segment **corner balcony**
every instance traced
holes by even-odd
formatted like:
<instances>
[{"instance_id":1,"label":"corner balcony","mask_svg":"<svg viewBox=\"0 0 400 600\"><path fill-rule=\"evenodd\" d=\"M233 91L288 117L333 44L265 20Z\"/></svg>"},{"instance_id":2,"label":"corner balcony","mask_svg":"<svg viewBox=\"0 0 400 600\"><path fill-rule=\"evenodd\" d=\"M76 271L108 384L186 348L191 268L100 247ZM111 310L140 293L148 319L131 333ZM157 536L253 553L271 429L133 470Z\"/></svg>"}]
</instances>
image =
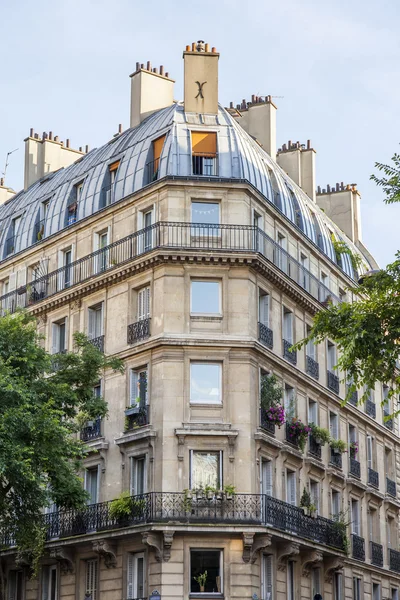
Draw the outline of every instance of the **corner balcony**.
<instances>
[{"instance_id":1,"label":"corner balcony","mask_svg":"<svg viewBox=\"0 0 400 600\"><path fill-rule=\"evenodd\" d=\"M130 528L135 525L152 524L179 523L185 525L193 525L200 524L265 526L268 530L273 529L341 551L345 550L345 532L335 521L318 516L314 518L306 515L303 509L266 495L216 493L208 497L203 493L187 491L183 492L160 493L154 492L131 497L130 513L120 518L111 516L110 509L112 501L89 505L81 510L69 510L56 512L44 515L44 522L47 527L47 541L119 529ZM10 545L13 538L12 532L7 532L2 541L4 545Z\"/></svg>"},{"instance_id":2,"label":"corner balcony","mask_svg":"<svg viewBox=\"0 0 400 600\"><path fill-rule=\"evenodd\" d=\"M334 373L328 370L327 373L327 387L332 391L337 394L339 394L339 377Z\"/></svg>"},{"instance_id":3,"label":"corner balcony","mask_svg":"<svg viewBox=\"0 0 400 600\"><path fill-rule=\"evenodd\" d=\"M138 321L138 322L128 325L127 332L127 341L128 345L132 345L140 341L142 341L150 337L150 318L146 318Z\"/></svg>"},{"instance_id":4,"label":"corner balcony","mask_svg":"<svg viewBox=\"0 0 400 600\"><path fill-rule=\"evenodd\" d=\"M101 417L93 421L89 421L83 428L80 433L80 437L81 441L87 442L101 437Z\"/></svg>"},{"instance_id":5,"label":"corner balcony","mask_svg":"<svg viewBox=\"0 0 400 600\"><path fill-rule=\"evenodd\" d=\"M273 331L264 324L260 322L258 322L258 337L259 341L265 345L267 347L271 349L273 348Z\"/></svg>"},{"instance_id":6,"label":"corner balcony","mask_svg":"<svg viewBox=\"0 0 400 600\"><path fill-rule=\"evenodd\" d=\"M105 336L103 335L89 339L90 343L95 347L101 352L104 352L104 344Z\"/></svg>"},{"instance_id":7,"label":"corner balcony","mask_svg":"<svg viewBox=\"0 0 400 600\"><path fill-rule=\"evenodd\" d=\"M376 566L383 567L383 546L380 544L371 541L370 544L370 556L371 564L372 564Z\"/></svg>"},{"instance_id":8,"label":"corner balcony","mask_svg":"<svg viewBox=\"0 0 400 600\"><path fill-rule=\"evenodd\" d=\"M352 557L360 561L365 561L365 539L353 533L351 536L352 540Z\"/></svg>"},{"instance_id":9,"label":"corner balcony","mask_svg":"<svg viewBox=\"0 0 400 600\"><path fill-rule=\"evenodd\" d=\"M128 407L125 411L125 431L131 431L136 429L150 424L150 408L149 404L144 406L132 407Z\"/></svg>"},{"instance_id":10,"label":"corner balcony","mask_svg":"<svg viewBox=\"0 0 400 600\"><path fill-rule=\"evenodd\" d=\"M293 342L290 342L284 339L283 340L283 357L291 363L291 364L296 365L297 363L297 354L296 350L291 350L289 349L293 346Z\"/></svg>"},{"instance_id":11,"label":"corner balcony","mask_svg":"<svg viewBox=\"0 0 400 600\"><path fill-rule=\"evenodd\" d=\"M306 373L310 375L312 377L317 380L319 379L319 365L317 361L316 361L311 357L307 355L306 356Z\"/></svg>"}]
</instances>

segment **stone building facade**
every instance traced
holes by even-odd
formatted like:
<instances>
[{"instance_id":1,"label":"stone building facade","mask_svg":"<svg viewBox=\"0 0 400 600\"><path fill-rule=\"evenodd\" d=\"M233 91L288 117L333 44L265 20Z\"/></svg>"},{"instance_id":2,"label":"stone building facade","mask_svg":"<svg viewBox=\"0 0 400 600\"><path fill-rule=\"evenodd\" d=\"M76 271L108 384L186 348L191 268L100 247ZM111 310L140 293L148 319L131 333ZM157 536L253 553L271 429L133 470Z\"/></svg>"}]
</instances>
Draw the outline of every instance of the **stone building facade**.
<instances>
[{"instance_id":1,"label":"stone building facade","mask_svg":"<svg viewBox=\"0 0 400 600\"><path fill-rule=\"evenodd\" d=\"M48 540L38 580L28 580L25 566L16 563L12 546L1 553L6 565L8 600L70 600L90 594L93 600L127 600L147 598L156 589L164 598L312 600L317 592L328 600L397 600L400 581L398 466L400 451L398 421L385 419L394 408L384 401L386 390L377 388L366 403L358 404L362 391L354 392L348 405L342 406L347 386L344 375L336 372L336 347L329 341L294 353L291 345L305 336L315 314L331 301L353 300L350 288L361 272L377 266L362 242L358 190L343 184L315 191L315 152L310 144L288 143L276 152L275 107L270 96L223 109L218 103L218 52L201 41L185 49L185 102L173 102L173 81L164 70L138 64L132 79L131 129L117 134L106 146L89 152L75 151L49 133L40 138L32 131L26 141L25 189L14 196L2 185L0 249L0 301L2 312L24 306L37 317L38 330L45 335L47 349L54 354L73 349L72 333L84 330L99 348L124 360L126 373L106 373L93 393L103 394L109 405L108 418L88 423L80 435L87 443L84 484L91 497L86 509L79 513L47 508ZM260 405L261 386L269 374L275 374L283 389L283 404L289 425L275 426ZM348 451L341 453L310 435L303 451L289 426L293 419L328 429L332 439L345 441ZM129 517L116 518L110 503L125 491L132 495ZM335 241L344 242L358 260L337 251ZM299 506L305 490L311 496L312 510Z\"/></svg>"}]
</instances>

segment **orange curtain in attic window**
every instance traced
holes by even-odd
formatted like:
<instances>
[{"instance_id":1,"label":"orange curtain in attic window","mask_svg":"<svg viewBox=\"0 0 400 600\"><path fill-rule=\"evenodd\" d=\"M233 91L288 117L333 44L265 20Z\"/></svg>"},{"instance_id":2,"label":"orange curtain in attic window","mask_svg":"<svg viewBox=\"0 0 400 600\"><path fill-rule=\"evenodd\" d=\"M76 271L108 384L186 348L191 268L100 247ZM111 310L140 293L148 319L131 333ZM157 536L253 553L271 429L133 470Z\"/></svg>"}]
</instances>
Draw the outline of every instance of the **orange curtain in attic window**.
<instances>
[{"instance_id":1,"label":"orange curtain in attic window","mask_svg":"<svg viewBox=\"0 0 400 600\"><path fill-rule=\"evenodd\" d=\"M216 157L217 151L217 138L215 132L203 132L191 131L192 141L192 154L195 155L206 156L210 158Z\"/></svg>"},{"instance_id":2,"label":"orange curtain in attic window","mask_svg":"<svg viewBox=\"0 0 400 600\"><path fill-rule=\"evenodd\" d=\"M155 170L157 170L159 166L159 161L164 143L166 136L164 135L160 137L153 141L153 155L154 159Z\"/></svg>"},{"instance_id":3,"label":"orange curtain in attic window","mask_svg":"<svg viewBox=\"0 0 400 600\"><path fill-rule=\"evenodd\" d=\"M112 171L116 171L118 169L120 162L119 160L109 165L109 169L110 173Z\"/></svg>"}]
</instances>

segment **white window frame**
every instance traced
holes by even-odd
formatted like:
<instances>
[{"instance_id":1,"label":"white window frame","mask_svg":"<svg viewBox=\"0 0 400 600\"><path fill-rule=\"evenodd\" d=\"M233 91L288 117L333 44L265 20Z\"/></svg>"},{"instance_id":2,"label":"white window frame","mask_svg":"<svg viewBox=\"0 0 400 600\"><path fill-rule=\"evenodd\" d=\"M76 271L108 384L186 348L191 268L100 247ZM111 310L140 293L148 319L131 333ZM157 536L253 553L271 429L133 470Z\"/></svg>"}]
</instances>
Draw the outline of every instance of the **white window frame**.
<instances>
[{"instance_id":1,"label":"white window frame","mask_svg":"<svg viewBox=\"0 0 400 600\"><path fill-rule=\"evenodd\" d=\"M320 482L316 480L311 480L310 483L310 490L311 502L316 508L316 513L319 514L320 510Z\"/></svg>"},{"instance_id":2,"label":"white window frame","mask_svg":"<svg viewBox=\"0 0 400 600\"><path fill-rule=\"evenodd\" d=\"M285 273L288 273L288 255L287 257L288 249L288 241L286 236L279 232L277 232L277 236L276 238L277 242L277 246L284 252L278 251L278 257L276 261L275 261L279 269Z\"/></svg>"},{"instance_id":3,"label":"white window frame","mask_svg":"<svg viewBox=\"0 0 400 600\"><path fill-rule=\"evenodd\" d=\"M136 553L129 553L127 559L127 595L126 597L128 600L146 596L145 595L146 585L146 558L144 552L140 552ZM143 561L143 591L141 594L138 588L138 568L139 560ZM130 578L132 579L130 582Z\"/></svg>"},{"instance_id":4,"label":"white window frame","mask_svg":"<svg viewBox=\"0 0 400 600\"><path fill-rule=\"evenodd\" d=\"M74 268L71 266L74 262L74 245L64 248L58 252L58 268L62 270L58 274L58 290L66 289L74 285ZM71 259L69 265L69 281L66 285L66 276L65 278L66 270L64 267L68 266L67 265L66 257L69 252L71 256Z\"/></svg>"},{"instance_id":5,"label":"white window frame","mask_svg":"<svg viewBox=\"0 0 400 600\"><path fill-rule=\"evenodd\" d=\"M59 594L59 574L57 565L47 565L42 568L41 589L41 596L42 600L50 600L52 593L52 573L55 572L56 574L54 596L55 600L58 600Z\"/></svg>"},{"instance_id":6,"label":"white window frame","mask_svg":"<svg viewBox=\"0 0 400 600\"><path fill-rule=\"evenodd\" d=\"M318 402L310 398L308 398L308 423L313 423L318 426L319 422L318 408L319 408ZM314 411L314 415L312 414Z\"/></svg>"},{"instance_id":7,"label":"white window frame","mask_svg":"<svg viewBox=\"0 0 400 600\"><path fill-rule=\"evenodd\" d=\"M87 498L87 504L90 505L99 503L100 487L100 473L101 475L100 465L96 465L92 466L88 466L85 468L84 479L84 490L90 493L90 489L88 489L89 485L89 472L92 473L96 472L97 481L96 482L96 502L91 502L91 498Z\"/></svg>"},{"instance_id":8,"label":"white window frame","mask_svg":"<svg viewBox=\"0 0 400 600\"><path fill-rule=\"evenodd\" d=\"M136 321L138 322L150 318L150 285L147 285L137 290L136 295Z\"/></svg>"},{"instance_id":9,"label":"white window frame","mask_svg":"<svg viewBox=\"0 0 400 600\"><path fill-rule=\"evenodd\" d=\"M259 288L258 303L258 318L259 322L269 328L270 320L270 294Z\"/></svg>"},{"instance_id":10,"label":"white window frame","mask_svg":"<svg viewBox=\"0 0 400 600\"><path fill-rule=\"evenodd\" d=\"M260 464L260 493L263 495L273 496L274 488L274 474L273 461L270 459L265 457L261 457Z\"/></svg>"},{"instance_id":11,"label":"white window frame","mask_svg":"<svg viewBox=\"0 0 400 600\"><path fill-rule=\"evenodd\" d=\"M287 307L283 306L282 310L283 312L282 320L283 324L283 339L290 343L294 344L294 313ZM289 336L287 336L288 332L290 334L290 339L288 339Z\"/></svg>"},{"instance_id":12,"label":"white window frame","mask_svg":"<svg viewBox=\"0 0 400 600\"><path fill-rule=\"evenodd\" d=\"M189 467L190 465L189 474L189 489L195 489L193 486L193 468L194 462L193 458L195 454L218 454L218 463L219 461L218 468L219 488L223 489L223 450L206 450L200 449L198 450L190 450L189 458L190 460Z\"/></svg>"},{"instance_id":13,"label":"white window frame","mask_svg":"<svg viewBox=\"0 0 400 600\"><path fill-rule=\"evenodd\" d=\"M96 339L104 335L104 303L103 301L95 305L88 307L88 338L92 340L92 339ZM90 317L95 314L100 313L100 333L98 332L91 331L91 319L95 318L97 323L97 316Z\"/></svg>"},{"instance_id":14,"label":"white window frame","mask_svg":"<svg viewBox=\"0 0 400 600\"><path fill-rule=\"evenodd\" d=\"M197 278L193 278L190 282L190 311L191 315L196 315L217 316L221 316L222 312L222 288L221 281L217 279ZM218 285L218 312L209 311L205 311L197 312L193 311L193 283L212 283Z\"/></svg>"},{"instance_id":15,"label":"white window frame","mask_svg":"<svg viewBox=\"0 0 400 600\"><path fill-rule=\"evenodd\" d=\"M331 489L331 514L333 517L337 517L340 515L341 509L341 495L340 491L335 489ZM336 501L334 501L334 498L337 498L337 508L335 505Z\"/></svg>"},{"instance_id":16,"label":"white window frame","mask_svg":"<svg viewBox=\"0 0 400 600\"><path fill-rule=\"evenodd\" d=\"M297 472L286 468L285 476L286 482L286 502L293 506L297 506ZM288 484L290 480L292 483ZM294 494L292 493L294 490Z\"/></svg>"},{"instance_id":17,"label":"white window frame","mask_svg":"<svg viewBox=\"0 0 400 600\"><path fill-rule=\"evenodd\" d=\"M68 350L68 316L53 322L51 326L52 330L51 335L51 354L57 354L64 351ZM60 326L64 324L65 334L65 339L64 348L60 347L61 336L60 335Z\"/></svg>"},{"instance_id":18,"label":"white window frame","mask_svg":"<svg viewBox=\"0 0 400 600\"><path fill-rule=\"evenodd\" d=\"M154 248L155 244L155 228L148 230L150 231L141 231L148 228L155 224L155 208L153 204L143 209L138 212L138 230L143 232L138 235L138 254L149 251ZM150 224L145 224L150 214Z\"/></svg>"},{"instance_id":19,"label":"white window frame","mask_svg":"<svg viewBox=\"0 0 400 600\"><path fill-rule=\"evenodd\" d=\"M340 429L339 415L338 414L331 411L329 413L329 426L330 434L333 439L339 439Z\"/></svg>"},{"instance_id":20,"label":"white window frame","mask_svg":"<svg viewBox=\"0 0 400 600\"><path fill-rule=\"evenodd\" d=\"M91 594L92 600L98 600L99 576L99 563L98 559L90 559L86 561L85 568L85 594L87 591ZM91 579L93 581L89 582L90 571L91 570L93 571Z\"/></svg>"},{"instance_id":21,"label":"white window frame","mask_svg":"<svg viewBox=\"0 0 400 600\"><path fill-rule=\"evenodd\" d=\"M218 206L218 222L214 223L210 223L206 225L214 225L219 226L221 223L221 202L217 201L209 200L204 200L204 201L196 199L192 199L190 206L190 222L193 226L192 235L199 237L203 236L201 231L196 231L196 227L203 222L199 221L193 221L193 205L195 204L214 205ZM215 230L214 236L220 234L219 228ZM211 230L209 230L209 231L211 235ZM207 236L207 233L204 234Z\"/></svg>"},{"instance_id":22,"label":"white window frame","mask_svg":"<svg viewBox=\"0 0 400 600\"><path fill-rule=\"evenodd\" d=\"M93 246L93 251L96 252L102 249L107 247L110 243L111 228L110 226L100 231L94 233ZM101 273L107 270L109 266L109 259L110 253L109 249L101 252L95 256L95 263L94 267L95 273ZM106 239L106 244L103 246L101 242L104 236Z\"/></svg>"},{"instance_id":23,"label":"white window frame","mask_svg":"<svg viewBox=\"0 0 400 600\"><path fill-rule=\"evenodd\" d=\"M262 557L261 582L261 596L262 600L273 600L274 588L274 562L272 554L263 554Z\"/></svg>"},{"instance_id":24,"label":"white window frame","mask_svg":"<svg viewBox=\"0 0 400 600\"><path fill-rule=\"evenodd\" d=\"M352 497L350 506L351 510L351 533L359 536L361 535L360 530L361 526L360 517L360 500Z\"/></svg>"},{"instance_id":25,"label":"white window frame","mask_svg":"<svg viewBox=\"0 0 400 600\"><path fill-rule=\"evenodd\" d=\"M314 342L313 340L309 340L306 345L306 356L310 357L312 359L317 362L317 346ZM306 323L305 330L306 336L308 336L310 332L311 328L311 326L307 324Z\"/></svg>"},{"instance_id":26,"label":"white window frame","mask_svg":"<svg viewBox=\"0 0 400 600\"><path fill-rule=\"evenodd\" d=\"M200 405L204 404L211 405L222 405L223 391L222 382L222 378L223 366L222 362L214 361L207 362L205 361L198 361L194 360L190 362L190 404L195 405ZM210 365L219 367L219 400L212 400L208 399L194 400L192 398L192 366L196 366L198 365L206 365L210 366Z\"/></svg>"},{"instance_id":27,"label":"white window frame","mask_svg":"<svg viewBox=\"0 0 400 600\"><path fill-rule=\"evenodd\" d=\"M283 393L283 399L285 414L286 418L293 418L296 414L296 404L295 399L296 401L295 389L291 386L285 383Z\"/></svg>"},{"instance_id":28,"label":"white window frame","mask_svg":"<svg viewBox=\"0 0 400 600\"><path fill-rule=\"evenodd\" d=\"M147 478L148 474L147 467L148 460L147 454L143 454L139 455L130 457L130 492L131 496L134 496L145 494L147 493ZM143 461L143 492L139 495L138 491L138 461Z\"/></svg>"},{"instance_id":29,"label":"white window frame","mask_svg":"<svg viewBox=\"0 0 400 600\"><path fill-rule=\"evenodd\" d=\"M145 406L148 406L149 400L149 370L148 365L143 365L142 367L132 368L129 371L129 399L131 407L140 407L140 393L139 386L140 376L142 373L146 373L146 385Z\"/></svg>"},{"instance_id":30,"label":"white window frame","mask_svg":"<svg viewBox=\"0 0 400 600\"><path fill-rule=\"evenodd\" d=\"M329 340L327 342L327 370L333 373L335 372L334 366L335 367L337 363L337 353L335 344Z\"/></svg>"}]
</instances>

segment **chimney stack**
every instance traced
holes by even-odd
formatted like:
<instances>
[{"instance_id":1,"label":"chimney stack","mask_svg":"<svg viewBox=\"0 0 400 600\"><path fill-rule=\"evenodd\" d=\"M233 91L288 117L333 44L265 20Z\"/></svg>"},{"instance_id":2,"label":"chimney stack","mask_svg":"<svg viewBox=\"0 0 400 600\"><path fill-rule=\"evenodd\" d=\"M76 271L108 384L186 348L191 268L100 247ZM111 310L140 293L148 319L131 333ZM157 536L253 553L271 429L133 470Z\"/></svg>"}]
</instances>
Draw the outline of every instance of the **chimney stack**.
<instances>
[{"instance_id":1,"label":"chimney stack","mask_svg":"<svg viewBox=\"0 0 400 600\"><path fill-rule=\"evenodd\" d=\"M168 73L164 73L164 66L160 66L159 73L157 68L152 68L151 62L147 61L146 68L144 68L144 63L136 63L136 70L131 76L131 99L130 122L130 127L135 127L141 123L145 118L154 112L173 104L173 100L174 80L168 78Z\"/></svg>"},{"instance_id":2,"label":"chimney stack","mask_svg":"<svg viewBox=\"0 0 400 600\"><path fill-rule=\"evenodd\" d=\"M282 148L277 155L277 162L281 167L304 191L315 203L316 201L316 172L315 157L316 153L311 145L311 141L307 139L307 144L301 144L297 141L294 145L290 139L287 145L283 144Z\"/></svg>"},{"instance_id":3,"label":"chimney stack","mask_svg":"<svg viewBox=\"0 0 400 600\"><path fill-rule=\"evenodd\" d=\"M4 178L0 178L0 205L4 203L15 195L15 191L5 185Z\"/></svg>"},{"instance_id":4,"label":"chimney stack","mask_svg":"<svg viewBox=\"0 0 400 600\"><path fill-rule=\"evenodd\" d=\"M218 112L218 63L219 55L214 47L209 52L209 44L206 44L202 39L196 43L192 43L191 50L189 45L183 53L184 63L184 108L185 112L204 114L212 114L216 115Z\"/></svg>"},{"instance_id":5,"label":"chimney stack","mask_svg":"<svg viewBox=\"0 0 400 600\"><path fill-rule=\"evenodd\" d=\"M264 101L259 97L252 95L252 102L248 103L243 99L238 113L233 115L236 120L243 128L247 133L256 138L273 160L276 160L276 114L277 108L271 99L271 96L266 96Z\"/></svg>"},{"instance_id":6,"label":"chimney stack","mask_svg":"<svg viewBox=\"0 0 400 600\"><path fill-rule=\"evenodd\" d=\"M357 244L362 243L362 238L360 208L360 194L355 184L345 185L341 182L340 186L338 183L334 186L328 185L322 189L318 186L316 201L319 207L323 209L325 212L352 241Z\"/></svg>"}]
</instances>

